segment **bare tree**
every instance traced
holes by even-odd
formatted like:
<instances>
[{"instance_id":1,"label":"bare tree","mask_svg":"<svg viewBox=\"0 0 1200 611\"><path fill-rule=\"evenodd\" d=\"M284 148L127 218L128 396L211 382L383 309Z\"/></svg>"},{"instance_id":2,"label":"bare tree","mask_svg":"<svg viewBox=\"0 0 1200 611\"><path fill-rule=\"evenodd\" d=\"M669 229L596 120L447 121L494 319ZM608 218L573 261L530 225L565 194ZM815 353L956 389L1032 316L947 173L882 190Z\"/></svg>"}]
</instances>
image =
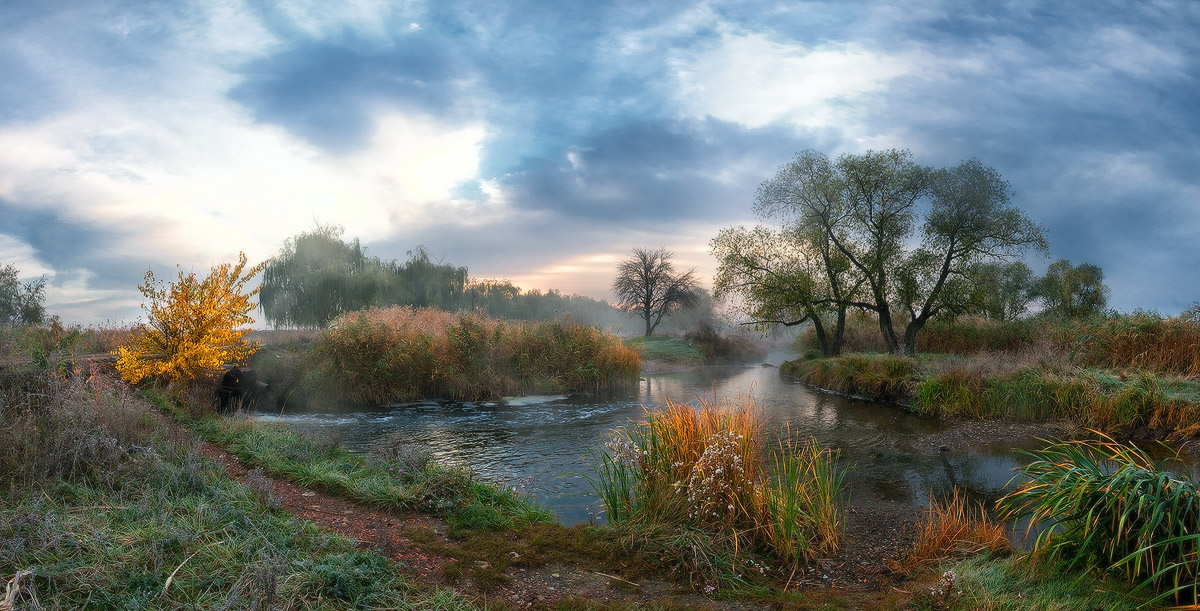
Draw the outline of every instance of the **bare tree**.
<instances>
[{"instance_id":1,"label":"bare tree","mask_svg":"<svg viewBox=\"0 0 1200 611\"><path fill-rule=\"evenodd\" d=\"M698 283L694 269L681 274L676 273L672 262L673 254L662 247L654 251L638 248L633 248L633 256L618 264L618 275L612 286L618 300L618 307L645 320L645 336L649 337L664 316L695 303Z\"/></svg>"}]
</instances>

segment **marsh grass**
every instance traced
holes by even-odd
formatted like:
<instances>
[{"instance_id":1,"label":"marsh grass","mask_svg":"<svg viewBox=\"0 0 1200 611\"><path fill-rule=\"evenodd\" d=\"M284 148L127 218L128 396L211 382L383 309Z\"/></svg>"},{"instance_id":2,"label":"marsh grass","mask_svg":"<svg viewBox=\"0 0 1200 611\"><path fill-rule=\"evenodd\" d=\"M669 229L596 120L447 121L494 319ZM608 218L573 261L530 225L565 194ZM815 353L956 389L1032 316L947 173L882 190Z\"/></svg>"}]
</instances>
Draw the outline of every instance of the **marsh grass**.
<instances>
[{"instance_id":1,"label":"marsh grass","mask_svg":"<svg viewBox=\"0 0 1200 611\"><path fill-rule=\"evenodd\" d=\"M1147 427L1163 431L1175 439L1189 438L1200 431L1200 402L1191 394L1194 384L1168 380L1152 374L1121 377L1090 370L1066 369L1057 370L1041 365L1023 367L1010 373L981 373L952 368L944 369L919 382L914 403L916 411L941 417L964 416L979 418L1002 418L1033 421L1038 420L1068 419L1084 426L1110 431L1125 431L1140 427Z\"/></svg>"},{"instance_id":2,"label":"marsh grass","mask_svg":"<svg viewBox=\"0 0 1200 611\"><path fill-rule=\"evenodd\" d=\"M24 370L0 368L0 549L0 581L7 582L17 571L29 571L17 608L67 609L210 608L269 609L420 608L469 608L465 600L442 591L426 595L413 587L386 558L375 552L357 550L354 542L269 509L257 493L228 478L223 468L203 458L197 441L180 428L164 427L149 404L120 384L84 374L65 377L35 368Z\"/></svg>"},{"instance_id":3,"label":"marsh grass","mask_svg":"<svg viewBox=\"0 0 1200 611\"><path fill-rule=\"evenodd\" d=\"M786 439L769 454L763 440L761 415L754 401L748 397L732 403L700 398L698 408L669 401L664 408L647 412L645 419L636 425L616 431L606 450L594 452L598 474L592 485L604 503L609 523L630 531L630 541L639 541L645 550L659 550L689 574L695 584L707 589L739 584L746 567L764 569L753 553L767 553L777 565L793 568L837 551L844 525L843 470L835 466L835 455L812 440L794 441Z\"/></svg>"},{"instance_id":4,"label":"marsh grass","mask_svg":"<svg viewBox=\"0 0 1200 611\"><path fill-rule=\"evenodd\" d=\"M301 382L312 396L331 395L359 403L385 403L431 397L455 399L491 399L532 392L568 392L624 384L635 380L640 368L639 353L625 346L617 337L598 329L566 321L547 323L511 324L477 315L455 315L428 308L395 307L348 314L337 319L314 342L306 365L314 371Z\"/></svg>"},{"instance_id":5,"label":"marsh grass","mask_svg":"<svg viewBox=\"0 0 1200 611\"><path fill-rule=\"evenodd\" d=\"M796 377L807 383L839 392L884 401L904 401L913 394L917 384L916 364L913 359L884 354L848 354L841 357L790 361L781 366L781 373Z\"/></svg>"},{"instance_id":6,"label":"marsh grass","mask_svg":"<svg viewBox=\"0 0 1200 611\"><path fill-rule=\"evenodd\" d=\"M892 564L893 571L910 572L919 567L946 560L968 557L982 554L1003 555L1013 552L1004 524L990 518L982 505L970 503L956 488L951 497L945 500L937 500L931 494L928 508L916 522L916 535L913 545L904 558Z\"/></svg>"},{"instance_id":7,"label":"marsh grass","mask_svg":"<svg viewBox=\"0 0 1200 611\"><path fill-rule=\"evenodd\" d=\"M1041 451L1024 452L1034 460L1020 471L1025 481L998 503L1007 517L1028 516L1030 530L1041 524L1050 525L1035 538L1034 552L1069 569L1086 571L1094 568L1121 576L1126 581L1156 594L1155 600L1187 604L1200 604L1200 494L1195 483L1164 469L1165 462L1157 462L1136 447L1120 444L1101 434L1097 440L1055 442Z\"/></svg>"}]
</instances>

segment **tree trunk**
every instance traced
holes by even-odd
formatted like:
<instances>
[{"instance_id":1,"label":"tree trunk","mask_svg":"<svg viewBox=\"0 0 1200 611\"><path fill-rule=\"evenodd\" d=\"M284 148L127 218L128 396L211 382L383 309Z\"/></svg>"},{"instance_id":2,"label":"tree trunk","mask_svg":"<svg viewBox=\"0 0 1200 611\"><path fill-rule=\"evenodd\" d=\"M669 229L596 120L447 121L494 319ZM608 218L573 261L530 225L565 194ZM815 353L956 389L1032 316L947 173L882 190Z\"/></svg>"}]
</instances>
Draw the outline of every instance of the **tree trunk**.
<instances>
[{"instance_id":1,"label":"tree trunk","mask_svg":"<svg viewBox=\"0 0 1200 611\"><path fill-rule=\"evenodd\" d=\"M916 354L915 344L917 335L926 323L929 318L921 317L917 317L906 326L901 354L913 358Z\"/></svg>"},{"instance_id":2,"label":"tree trunk","mask_svg":"<svg viewBox=\"0 0 1200 611\"><path fill-rule=\"evenodd\" d=\"M811 315L813 325L818 344L822 357L827 357L832 356L828 339L823 325L818 315Z\"/></svg>"},{"instance_id":3,"label":"tree trunk","mask_svg":"<svg viewBox=\"0 0 1200 611\"><path fill-rule=\"evenodd\" d=\"M881 331L887 352L893 354L902 354L899 340L894 329L889 307L881 307L877 312Z\"/></svg>"},{"instance_id":4,"label":"tree trunk","mask_svg":"<svg viewBox=\"0 0 1200 611\"><path fill-rule=\"evenodd\" d=\"M650 337L652 333L653 329L653 325L651 323L651 316L647 315L645 319L646 326L645 331L645 337Z\"/></svg>"},{"instance_id":5,"label":"tree trunk","mask_svg":"<svg viewBox=\"0 0 1200 611\"><path fill-rule=\"evenodd\" d=\"M837 318L832 339L830 345L828 356L838 356L841 352L845 328L846 316L846 311L845 307L838 307Z\"/></svg>"}]
</instances>

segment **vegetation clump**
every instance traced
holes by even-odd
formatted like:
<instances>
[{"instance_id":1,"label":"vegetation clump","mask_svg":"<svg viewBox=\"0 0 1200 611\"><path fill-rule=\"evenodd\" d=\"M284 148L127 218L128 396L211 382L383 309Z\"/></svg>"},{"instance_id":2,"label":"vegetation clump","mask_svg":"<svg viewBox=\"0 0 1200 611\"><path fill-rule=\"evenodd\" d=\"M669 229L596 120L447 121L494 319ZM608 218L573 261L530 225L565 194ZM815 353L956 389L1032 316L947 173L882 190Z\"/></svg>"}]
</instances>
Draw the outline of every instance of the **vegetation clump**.
<instances>
[{"instance_id":1,"label":"vegetation clump","mask_svg":"<svg viewBox=\"0 0 1200 611\"><path fill-rule=\"evenodd\" d=\"M949 559L968 557L983 554L1004 555L1014 551L1007 537L1007 529L1004 524L990 518L983 506L970 503L956 488L951 497L943 501L936 500L931 494L928 510L917 520L915 542L905 557L892 567L897 570L910 571L917 567Z\"/></svg>"},{"instance_id":2,"label":"vegetation clump","mask_svg":"<svg viewBox=\"0 0 1200 611\"><path fill-rule=\"evenodd\" d=\"M247 285L263 268L262 264L248 269L246 254L241 253L237 264L222 264L213 268L207 277L199 280L195 274L179 274L178 281L165 286L148 270L139 289L147 301L142 307L147 311L148 321L142 328L135 331L128 346L121 346L115 352L117 357L116 368L125 380L135 384L147 378L163 378L174 381L195 379L201 372L216 370L224 363L243 363L258 347L244 338L250 331L246 326L253 322L250 312L256 307L249 301L260 289L247 290Z\"/></svg>"},{"instance_id":3,"label":"vegetation clump","mask_svg":"<svg viewBox=\"0 0 1200 611\"><path fill-rule=\"evenodd\" d=\"M1097 440L1059 441L1040 451L1026 452L1034 461L1020 470L1024 481L998 503L1008 517L1029 517L1029 530L1041 525L1049 526L1036 537L1034 552L1069 569L1084 571L1096 569L1118 575L1137 587L1157 593L1155 602L1172 601L1178 604L1200 604L1200 492L1194 482L1164 469L1164 462L1155 461L1137 447L1123 445L1102 434Z\"/></svg>"},{"instance_id":4,"label":"vegetation clump","mask_svg":"<svg viewBox=\"0 0 1200 611\"><path fill-rule=\"evenodd\" d=\"M748 550L762 551L781 565L793 568L834 553L840 544L845 520L842 482L845 471L835 466L835 452L822 448L814 439L794 440L787 436L768 452L756 404L748 398L729 406L702 398L698 408L669 401L663 410L648 412L645 420L630 428L618 429L605 451L598 453L597 479L592 483L604 504L608 521L620 528L628 528L645 547L656 546L675 558L696 584L710 590L738 580L718 567L733 571L758 562Z\"/></svg>"},{"instance_id":5,"label":"vegetation clump","mask_svg":"<svg viewBox=\"0 0 1200 611\"><path fill-rule=\"evenodd\" d=\"M640 365L639 355L612 335L595 328L564 321L551 323L509 324L479 315L455 315L428 308L395 307L342 315L312 343L310 365L312 372L305 382L313 393L320 391L358 403L387 403L433 396L454 399L491 399L531 392L569 392L626 383L636 378Z\"/></svg>"}]
</instances>

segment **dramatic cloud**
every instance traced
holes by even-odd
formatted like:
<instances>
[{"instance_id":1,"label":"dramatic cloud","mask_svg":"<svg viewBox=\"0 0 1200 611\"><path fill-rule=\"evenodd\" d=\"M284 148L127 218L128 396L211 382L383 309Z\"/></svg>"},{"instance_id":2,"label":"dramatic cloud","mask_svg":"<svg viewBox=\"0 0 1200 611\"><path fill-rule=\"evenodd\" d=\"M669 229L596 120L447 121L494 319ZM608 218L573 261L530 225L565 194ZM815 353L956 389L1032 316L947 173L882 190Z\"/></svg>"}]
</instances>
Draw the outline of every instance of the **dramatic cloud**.
<instances>
[{"instance_id":1,"label":"dramatic cloud","mask_svg":"<svg viewBox=\"0 0 1200 611\"><path fill-rule=\"evenodd\" d=\"M706 276L713 271L706 243L722 226L750 222L754 188L799 150L813 148L834 155L887 147L910 148L922 163L945 166L973 156L1004 174L1022 207L1050 233L1052 256L1101 265L1113 290L1112 306L1177 312L1199 297L1200 164L1199 4L1186 0L1134 4L1107 2L953 4L942 2L705 2L686 6L632 1L567 5L513 1L435 2L179 2L158 5L116 0L63 5L30 1L0 3L0 216L0 264L13 262L29 277L48 275L50 311L74 322L132 319L139 314L136 287L145 271L201 270L245 251L256 260L271 256L288 237L322 223L337 223L381 257L402 259L417 244L481 277L507 277L525 286L607 297L613 264L636 246L666 246Z\"/></svg>"}]
</instances>

